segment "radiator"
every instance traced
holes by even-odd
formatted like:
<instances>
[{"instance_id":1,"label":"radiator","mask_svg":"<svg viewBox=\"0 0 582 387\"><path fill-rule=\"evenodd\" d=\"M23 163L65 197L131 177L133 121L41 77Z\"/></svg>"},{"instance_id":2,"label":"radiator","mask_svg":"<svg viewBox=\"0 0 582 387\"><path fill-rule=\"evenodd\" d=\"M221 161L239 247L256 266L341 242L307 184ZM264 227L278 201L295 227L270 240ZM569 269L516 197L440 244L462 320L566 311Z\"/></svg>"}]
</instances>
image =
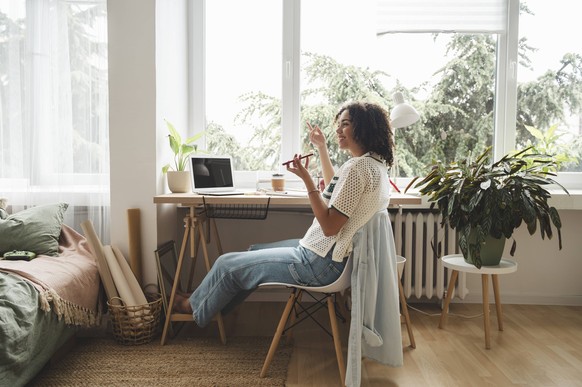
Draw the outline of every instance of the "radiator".
<instances>
[{"instance_id":1,"label":"radiator","mask_svg":"<svg viewBox=\"0 0 582 387\"><path fill-rule=\"evenodd\" d=\"M397 254L401 255L406 258L405 268L402 279L405 297L409 299L413 297L419 299L442 299L447 289L451 273L445 269L432 246L441 243L440 255L455 254L458 250L455 231L449 228L441 228L440 223L441 216L438 212L425 209L405 209L401 207L396 210L391 210L390 215L393 226ZM453 296L464 299L468 292L466 285L466 273L459 273Z\"/></svg>"}]
</instances>

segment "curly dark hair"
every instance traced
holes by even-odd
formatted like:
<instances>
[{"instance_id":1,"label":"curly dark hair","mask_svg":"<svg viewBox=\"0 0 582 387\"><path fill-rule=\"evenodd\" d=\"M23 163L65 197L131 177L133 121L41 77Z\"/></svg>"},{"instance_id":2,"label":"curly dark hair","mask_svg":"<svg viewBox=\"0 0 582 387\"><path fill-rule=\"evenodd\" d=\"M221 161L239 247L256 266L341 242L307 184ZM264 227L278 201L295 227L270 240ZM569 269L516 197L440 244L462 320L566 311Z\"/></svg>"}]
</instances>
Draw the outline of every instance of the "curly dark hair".
<instances>
[{"instance_id":1,"label":"curly dark hair","mask_svg":"<svg viewBox=\"0 0 582 387\"><path fill-rule=\"evenodd\" d=\"M393 133L386 110L377 104L365 102L348 102L341 107L335 117L334 123L337 123L341 114L347 109L353 126L353 136L356 141L363 146L366 151L371 151L376 153L383 157L388 166L392 166L394 159L394 146Z\"/></svg>"}]
</instances>

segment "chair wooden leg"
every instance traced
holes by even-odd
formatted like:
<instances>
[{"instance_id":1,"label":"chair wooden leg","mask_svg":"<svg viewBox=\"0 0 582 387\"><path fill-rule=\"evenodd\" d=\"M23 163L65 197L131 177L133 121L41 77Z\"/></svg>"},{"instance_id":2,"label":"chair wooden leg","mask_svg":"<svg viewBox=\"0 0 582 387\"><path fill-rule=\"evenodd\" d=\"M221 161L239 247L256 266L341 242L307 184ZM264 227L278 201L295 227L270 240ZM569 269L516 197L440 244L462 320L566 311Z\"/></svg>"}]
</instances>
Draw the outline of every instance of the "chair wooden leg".
<instances>
[{"instance_id":1,"label":"chair wooden leg","mask_svg":"<svg viewBox=\"0 0 582 387\"><path fill-rule=\"evenodd\" d=\"M334 343L341 381L341 385L344 386L345 384L345 379L346 369L342 350L341 339L339 331L334 303L333 297L329 296L327 299L328 309L333 337Z\"/></svg>"},{"instance_id":2,"label":"chair wooden leg","mask_svg":"<svg viewBox=\"0 0 582 387\"><path fill-rule=\"evenodd\" d=\"M348 309L347 304L348 302L350 289L348 288L342 293L338 293L336 299L336 301L338 306L339 312L346 320L347 325L349 326L351 321L351 311Z\"/></svg>"},{"instance_id":3,"label":"chair wooden leg","mask_svg":"<svg viewBox=\"0 0 582 387\"><path fill-rule=\"evenodd\" d=\"M226 329L224 323L223 317L222 316L219 311L219 313L216 317L216 319L218 326L220 339L222 344L226 344L227 340L226 335Z\"/></svg>"},{"instance_id":4,"label":"chair wooden leg","mask_svg":"<svg viewBox=\"0 0 582 387\"><path fill-rule=\"evenodd\" d=\"M293 326L296 320L297 316L297 310L295 310L291 309L290 314L289 327ZM293 329L289 328L287 331L286 336L286 340L287 344L291 344L293 337ZM303 290L299 289L300 290L297 290L296 300L294 304L296 305L301 302L302 297L303 293Z\"/></svg>"},{"instance_id":5,"label":"chair wooden leg","mask_svg":"<svg viewBox=\"0 0 582 387\"><path fill-rule=\"evenodd\" d=\"M284 330L290 313L293 306L298 295L297 289L293 289L290 295L281 318L278 325L270 347L266 358L261 371L260 376L261 378L265 377L276 350L278 346L279 342Z\"/></svg>"},{"instance_id":6,"label":"chair wooden leg","mask_svg":"<svg viewBox=\"0 0 582 387\"><path fill-rule=\"evenodd\" d=\"M402 284L400 280L398 280L399 292L400 302L402 311L405 321L410 342L410 347L416 348L415 341L413 333L410 319L406 300L404 296L404 292Z\"/></svg>"}]
</instances>

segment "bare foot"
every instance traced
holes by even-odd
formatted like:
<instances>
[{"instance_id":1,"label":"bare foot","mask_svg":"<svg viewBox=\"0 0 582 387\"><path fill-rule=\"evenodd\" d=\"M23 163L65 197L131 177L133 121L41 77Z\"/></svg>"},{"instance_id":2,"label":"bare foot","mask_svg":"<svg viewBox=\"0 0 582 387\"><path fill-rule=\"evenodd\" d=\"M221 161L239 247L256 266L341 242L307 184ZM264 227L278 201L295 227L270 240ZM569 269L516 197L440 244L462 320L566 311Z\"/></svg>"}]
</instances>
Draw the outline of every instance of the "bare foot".
<instances>
[{"instance_id":1,"label":"bare foot","mask_svg":"<svg viewBox=\"0 0 582 387\"><path fill-rule=\"evenodd\" d=\"M176 293L174 299L174 304L172 310L177 313L183 313L192 314L192 308L189 301L188 295L184 295L186 294L179 292L181 293Z\"/></svg>"},{"instance_id":2,"label":"bare foot","mask_svg":"<svg viewBox=\"0 0 582 387\"><path fill-rule=\"evenodd\" d=\"M179 289L176 289L176 295L180 295L180 296L188 298L190 297L192 293L188 293L183 291Z\"/></svg>"}]
</instances>

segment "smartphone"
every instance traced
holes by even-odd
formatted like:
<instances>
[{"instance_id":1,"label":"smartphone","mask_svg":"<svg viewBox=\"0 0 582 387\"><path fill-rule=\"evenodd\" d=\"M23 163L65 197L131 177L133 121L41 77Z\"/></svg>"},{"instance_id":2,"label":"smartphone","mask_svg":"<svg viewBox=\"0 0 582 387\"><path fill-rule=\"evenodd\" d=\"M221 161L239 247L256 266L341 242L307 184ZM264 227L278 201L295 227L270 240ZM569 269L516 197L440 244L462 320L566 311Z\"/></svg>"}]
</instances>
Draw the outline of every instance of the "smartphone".
<instances>
[{"instance_id":1,"label":"smartphone","mask_svg":"<svg viewBox=\"0 0 582 387\"><path fill-rule=\"evenodd\" d=\"M306 155L300 157L300 160L308 157L313 156L313 153L310 153ZM288 160L290 161L287 161L283 163L281 164L285 166L286 166L293 162L293 160Z\"/></svg>"}]
</instances>

